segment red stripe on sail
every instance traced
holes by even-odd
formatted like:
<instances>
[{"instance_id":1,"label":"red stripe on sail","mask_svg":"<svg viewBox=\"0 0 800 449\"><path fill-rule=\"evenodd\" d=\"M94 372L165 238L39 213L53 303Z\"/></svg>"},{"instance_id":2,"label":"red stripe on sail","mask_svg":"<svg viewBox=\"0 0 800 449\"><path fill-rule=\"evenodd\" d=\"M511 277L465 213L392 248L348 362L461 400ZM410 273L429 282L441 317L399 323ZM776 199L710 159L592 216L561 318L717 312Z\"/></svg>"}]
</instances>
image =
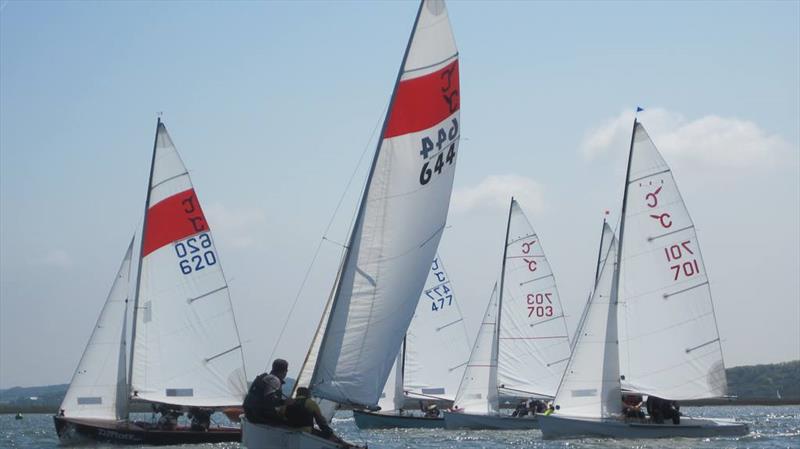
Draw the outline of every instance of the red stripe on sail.
<instances>
[{"instance_id":1,"label":"red stripe on sail","mask_svg":"<svg viewBox=\"0 0 800 449\"><path fill-rule=\"evenodd\" d=\"M398 87L392 110L389 117L384 138L388 138L428 129L446 119L460 108L460 97L458 59L445 67L435 72L416 78L401 81Z\"/></svg>"},{"instance_id":2,"label":"red stripe on sail","mask_svg":"<svg viewBox=\"0 0 800 449\"><path fill-rule=\"evenodd\" d=\"M142 257L144 257L166 245L176 241L209 229L199 202L192 188L167 198L149 208Z\"/></svg>"}]
</instances>

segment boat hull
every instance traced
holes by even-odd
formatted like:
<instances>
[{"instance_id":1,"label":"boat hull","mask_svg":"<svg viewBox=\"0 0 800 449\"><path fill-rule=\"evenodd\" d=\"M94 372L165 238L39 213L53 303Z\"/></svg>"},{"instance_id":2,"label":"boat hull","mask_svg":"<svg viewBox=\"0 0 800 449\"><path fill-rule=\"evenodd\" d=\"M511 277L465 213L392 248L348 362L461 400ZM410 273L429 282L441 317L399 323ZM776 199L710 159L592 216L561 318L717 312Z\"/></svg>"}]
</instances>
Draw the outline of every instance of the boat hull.
<instances>
[{"instance_id":1,"label":"boat hull","mask_svg":"<svg viewBox=\"0 0 800 449\"><path fill-rule=\"evenodd\" d=\"M655 438L671 438L675 437L700 438L734 436L741 436L749 433L748 424L725 420L681 417L681 424L674 424L670 422L659 424L644 422L629 422L612 419L608 420L551 415L539 417L540 426L544 439L559 439L589 437L650 439Z\"/></svg>"},{"instance_id":2,"label":"boat hull","mask_svg":"<svg viewBox=\"0 0 800 449\"><path fill-rule=\"evenodd\" d=\"M444 428L444 418L429 418L421 416L406 415L402 415L354 410L353 413L355 424L361 429L379 429L402 428Z\"/></svg>"},{"instance_id":3,"label":"boat hull","mask_svg":"<svg viewBox=\"0 0 800 449\"><path fill-rule=\"evenodd\" d=\"M334 442L299 430L281 426L275 426L264 424L256 424L248 422L244 417L242 420L242 446L248 449L334 449L357 448L357 446L350 446L338 444Z\"/></svg>"},{"instance_id":4,"label":"boat hull","mask_svg":"<svg viewBox=\"0 0 800 449\"><path fill-rule=\"evenodd\" d=\"M461 412L457 413L445 412L444 417L445 429L497 430L522 430L539 429L538 416L514 417L507 415L483 415Z\"/></svg>"},{"instance_id":5,"label":"boat hull","mask_svg":"<svg viewBox=\"0 0 800 449\"><path fill-rule=\"evenodd\" d=\"M70 443L85 441L94 441L118 444L157 445L196 444L227 442L238 442L241 438L241 430L237 428L213 428L208 431L193 431L188 428L180 428L173 430L164 430L147 427L144 423L138 423L126 421L119 421L73 418L54 416L54 422L59 439L63 442Z\"/></svg>"}]
</instances>

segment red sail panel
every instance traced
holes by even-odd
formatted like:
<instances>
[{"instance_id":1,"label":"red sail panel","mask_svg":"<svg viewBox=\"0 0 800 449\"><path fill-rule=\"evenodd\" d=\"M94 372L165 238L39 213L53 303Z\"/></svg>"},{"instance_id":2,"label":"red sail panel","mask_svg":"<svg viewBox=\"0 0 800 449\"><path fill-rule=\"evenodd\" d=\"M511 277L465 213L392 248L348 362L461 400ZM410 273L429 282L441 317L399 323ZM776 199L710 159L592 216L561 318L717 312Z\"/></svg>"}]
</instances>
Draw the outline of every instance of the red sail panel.
<instances>
[{"instance_id":1,"label":"red sail panel","mask_svg":"<svg viewBox=\"0 0 800 449\"><path fill-rule=\"evenodd\" d=\"M438 71L419 77L401 81L398 87L392 110L389 116L384 139L428 129L441 122L458 110L460 106L458 59L451 63Z\"/></svg>"},{"instance_id":2,"label":"red sail panel","mask_svg":"<svg viewBox=\"0 0 800 449\"><path fill-rule=\"evenodd\" d=\"M166 245L176 241L209 229L199 202L192 188L167 198L152 206L148 211L147 224L145 234L142 258Z\"/></svg>"}]
</instances>

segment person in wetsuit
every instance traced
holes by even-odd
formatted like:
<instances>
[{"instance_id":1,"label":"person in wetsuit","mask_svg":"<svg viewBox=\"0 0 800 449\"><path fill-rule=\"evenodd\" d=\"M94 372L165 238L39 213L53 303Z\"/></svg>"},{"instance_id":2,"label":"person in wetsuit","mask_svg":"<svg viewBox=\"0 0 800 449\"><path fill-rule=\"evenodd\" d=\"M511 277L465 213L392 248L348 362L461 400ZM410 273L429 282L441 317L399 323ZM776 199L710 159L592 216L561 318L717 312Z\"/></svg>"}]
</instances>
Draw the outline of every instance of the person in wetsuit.
<instances>
[{"instance_id":1,"label":"person in wetsuit","mask_svg":"<svg viewBox=\"0 0 800 449\"><path fill-rule=\"evenodd\" d=\"M253 381L244 400L243 405L246 419L250 422L263 424L274 423L283 424L283 418L277 409L285 404L285 400L282 392L282 387L285 378L288 372L288 362L283 359L275 359L272 364L272 368L270 373L263 373L257 376Z\"/></svg>"},{"instance_id":2,"label":"person in wetsuit","mask_svg":"<svg viewBox=\"0 0 800 449\"><path fill-rule=\"evenodd\" d=\"M311 397L309 388L303 387L298 387L293 401L282 408L288 426L307 432L349 447L350 445L343 440L336 436L323 415L318 405ZM315 422L318 429L314 427Z\"/></svg>"}]
</instances>

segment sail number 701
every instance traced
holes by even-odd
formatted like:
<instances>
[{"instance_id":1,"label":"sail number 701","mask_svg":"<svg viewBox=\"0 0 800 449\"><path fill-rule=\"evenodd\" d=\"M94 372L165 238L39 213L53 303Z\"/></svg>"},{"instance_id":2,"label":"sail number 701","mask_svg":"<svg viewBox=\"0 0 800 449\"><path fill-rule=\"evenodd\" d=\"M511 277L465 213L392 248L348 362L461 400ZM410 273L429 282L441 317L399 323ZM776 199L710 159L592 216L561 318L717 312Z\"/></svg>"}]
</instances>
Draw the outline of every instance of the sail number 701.
<instances>
[{"instance_id":1,"label":"sail number 701","mask_svg":"<svg viewBox=\"0 0 800 449\"><path fill-rule=\"evenodd\" d=\"M443 127L438 129L436 133L436 142L430 136L422 137L420 154L425 161L420 172L419 180L421 185L426 185L431 179L434 173L439 175L446 164L451 165L454 161L456 154L456 146L459 133L458 119L454 117L451 121L451 127L447 130ZM431 162L434 166L430 167Z\"/></svg>"}]
</instances>

